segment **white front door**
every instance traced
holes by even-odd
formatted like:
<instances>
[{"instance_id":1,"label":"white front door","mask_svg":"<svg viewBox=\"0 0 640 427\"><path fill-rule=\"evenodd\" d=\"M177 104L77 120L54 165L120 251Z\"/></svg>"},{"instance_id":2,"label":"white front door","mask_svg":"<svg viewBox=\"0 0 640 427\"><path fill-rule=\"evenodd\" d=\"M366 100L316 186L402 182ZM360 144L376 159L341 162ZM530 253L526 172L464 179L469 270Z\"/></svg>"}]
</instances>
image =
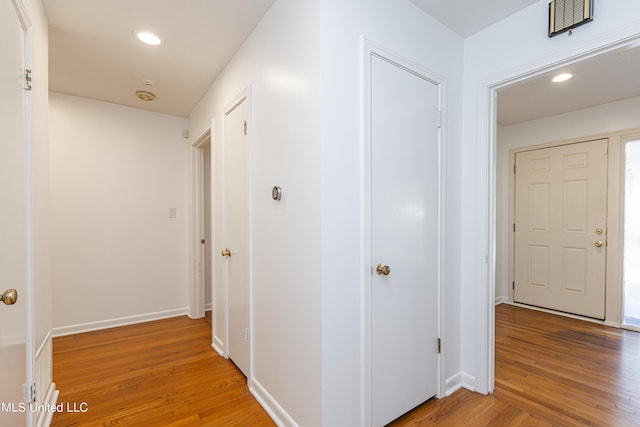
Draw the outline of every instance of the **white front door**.
<instances>
[{"instance_id":1,"label":"white front door","mask_svg":"<svg viewBox=\"0 0 640 427\"><path fill-rule=\"evenodd\" d=\"M371 396L372 424L381 427L437 394L438 387L437 365L439 252L439 134L437 122L439 103L439 86L417 74L372 54L371 61L371 261L372 268L371 309Z\"/></svg>"},{"instance_id":2,"label":"white front door","mask_svg":"<svg viewBox=\"0 0 640 427\"><path fill-rule=\"evenodd\" d=\"M0 426L26 426L28 407L24 408L23 385L28 379L26 346L28 337L27 330L27 256L28 252L27 237L27 196L25 147L26 143L24 132L24 95L21 78L23 67L24 31L12 2L8 0L2 0L0 7L0 128L2 132L0 143L0 245L0 294L9 289L16 289L18 298L14 305L7 305L11 296L5 292L5 303L0 303L0 360L3 364L0 373Z\"/></svg>"},{"instance_id":3,"label":"white front door","mask_svg":"<svg viewBox=\"0 0 640 427\"><path fill-rule=\"evenodd\" d=\"M605 318L605 284L607 197L607 157L608 139L592 141L516 153L515 198L515 236L514 301L527 304L600 319Z\"/></svg>"},{"instance_id":4,"label":"white front door","mask_svg":"<svg viewBox=\"0 0 640 427\"><path fill-rule=\"evenodd\" d=\"M249 377L250 361L250 341L249 336L250 308L250 151L248 133L248 100L246 96L225 113L225 163L226 226L227 256L228 275L227 282L228 355L245 376Z\"/></svg>"}]
</instances>

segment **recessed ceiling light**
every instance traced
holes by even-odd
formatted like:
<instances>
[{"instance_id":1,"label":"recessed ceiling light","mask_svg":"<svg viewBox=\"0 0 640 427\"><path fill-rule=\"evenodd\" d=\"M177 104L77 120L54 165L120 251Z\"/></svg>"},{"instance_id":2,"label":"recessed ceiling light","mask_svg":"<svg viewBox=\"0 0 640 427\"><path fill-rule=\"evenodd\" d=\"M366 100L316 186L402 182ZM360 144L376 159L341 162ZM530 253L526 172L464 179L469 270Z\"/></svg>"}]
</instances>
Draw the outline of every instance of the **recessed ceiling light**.
<instances>
[{"instance_id":1,"label":"recessed ceiling light","mask_svg":"<svg viewBox=\"0 0 640 427\"><path fill-rule=\"evenodd\" d=\"M573 74L569 73L561 73L563 74L559 74L554 77L553 76L552 82L556 83L565 81L571 79L573 76Z\"/></svg>"},{"instance_id":2,"label":"recessed ceiling light","mask_svg":"<svg viewBox=\"0 0 640 427\"><path fill-rule=\"evenodd\" d=\"M134 32L137 38L142 42L146 44L156 46L162 44L162 40L159 35L155 33L143 30L138 30Z\"/></svg>"}]
</instances>

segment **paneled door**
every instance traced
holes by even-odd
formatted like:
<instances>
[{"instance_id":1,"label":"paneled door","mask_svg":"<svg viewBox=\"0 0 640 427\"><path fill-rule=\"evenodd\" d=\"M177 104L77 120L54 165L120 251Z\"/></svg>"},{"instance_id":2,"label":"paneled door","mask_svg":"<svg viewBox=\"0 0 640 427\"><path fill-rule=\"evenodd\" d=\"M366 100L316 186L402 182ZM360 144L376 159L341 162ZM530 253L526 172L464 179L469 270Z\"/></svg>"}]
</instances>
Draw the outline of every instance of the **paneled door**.
<instances>
[{"instance_id":1,"label":"paneled door","mask_svg":"<svg viewBox=\"0 0 640 427\"><path fill-rule=\"evenodd\" d=\"M0 426L26 426L31 415L25 403L23 384L27 383L28 373L26 346L28 338L27 325L27 263L29 247L27 242L28 214L28 188L26 178L28 171L26 155L27 147L24 131L25 119L23 68L24 30L12 1L2 0L0 4L0 126L2 133L0 144L0 248L0 294L4 302L0 302L0 360L2 364L0 371Z\"/></svg>"},{"instance_id":2,"label":"paneled door","mask_svg":"<svg viewBox=\"0 0 640 427\"><path fill-rule=\"evenodd\" d=\"M439 86L425 77L376 55L371 55L371 285L371 416L373 426L383 426L423 402L436 395L438 388L438 348L439 212Z\"/></svg>"},{"instance_id":3,"label":"paneled door","mask_svg":"<svg viewBox=\"0 0 640 427\"><path fill-rule=\"evenodd\" d=\"M226 237L227 247L221 254L227 257L227 308L228 330L227 341L229 357L245 376L249 377L250 373L250 256L250 151L248 133L248 99L245 95L226 112L224 125L225 139L225 187L226 213Z\"/></svg>"},{"instance_id":4,"label":"paneled door","mask_svg":"<svg viewBox=\"0 0 640 427\"><path fill-rule=\"evenodd\" d=\"M606 230L607 208L607 161L608 139L604 139L516 153L515 160L515 236L514 302L532 305L599 319L605 319L605 267L607 248Z\"/></svg>"}]
</instances>

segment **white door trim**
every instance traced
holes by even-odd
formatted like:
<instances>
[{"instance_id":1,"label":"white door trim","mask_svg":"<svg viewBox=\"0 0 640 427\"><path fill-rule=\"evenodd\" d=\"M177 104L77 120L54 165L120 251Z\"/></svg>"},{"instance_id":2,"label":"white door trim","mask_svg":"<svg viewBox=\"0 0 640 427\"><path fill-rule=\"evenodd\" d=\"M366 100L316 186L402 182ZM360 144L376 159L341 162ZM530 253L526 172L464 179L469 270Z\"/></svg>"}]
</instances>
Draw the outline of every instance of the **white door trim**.
<instances>
[{"instance_id":1,"label":"white door trim","mask_svg":"<svg viewBox=\"0 0 640 427\"><path fill-rule=\"evenodd\" d=\"M204 263L212 261L205 260L201 239L204 234L204 178L204 156L203 147L211 143L215 128L215 121L212 119L211 128L189 145L189 163L190 177L189 206L190 210L189 217L190 240L189 245L189 317L195 319L205 317L205 286ZM214 231L212 227L212 241ZM213 270L213 262L210 266Z\"/></svg>"},{"instance_id":2,"label":"white door trim","mask_svg":"<svg viewBox=\"0 0 640 427\"><path fill-rule=\"evenodd\" d=\"M494 359L495 347L494 325L495 319L496 239L496 147L497 136L496 126L497 90L564 66L620 48L632 46L640 41L640 33L636 24L598 35L579 45L501 72L476 81L476 140L478 145L477 172L475 188L480 203L477 207L478 224L485 224L477 229L474 238L474 271L478 273L482 272L482 278L475 276L473 286L477 289L480 297L476 299L474 323L474 335L475 378L473 382L474 389L481 393L491 393L494 388L495 363Z\"/></svg>"},{"instance_id":3,"label":"white door trim","mask_svg":"<svg viewBox=\"0 0 640 427\"><path fill-rule=\"evenodd\" d=\"M439 92L439 108L442 114L442 126L440 127L438 145L439 150L438 167L438 245L439 249L438 272L438 335L444 344L438 358L438 386L437 397L443 396L445 388L446 337L444 336L445 306L444 289L445 255L445 213L444 198L445 184L444 180L445 150L445 114L446 82L443 77L375 43L363 36L361 42L362 85L361 90L361 151L360 212L362 220L361 239L361 344L361 415L362 425L368 426L372 423L371 372L371 288L372 282L370 261L371 257L371 136L370 131L371 103L371 57L374 55L392 63L437 85Z\"/></svg>"},{"instance_id":4,"label":"white door trim","mask_svg":"<svg viewBox=\"0 0 640 427\"><path fill-rule=\"evenodd\" d=\"M25 201L26 227L25 276L26 280L24 294L20 296L25 305L26 318L25 345L26 367L25 384L35 382L36 370L36 356L35 327L36 317L34 299L34 269L33 258L34 236L33 205L32 200L33 194L32 175L32 90L23 90L23 122L24 136L23 143L24 147ZM22 61L23 73L27 69L32 69L32 23L23 0L12 0L12 2L23 31L23 56ZM35 425L37 414L32 411L26 411L26 423L28 427Z\"/></svg>"},{"instance_id":5,"label":"white door trim","mask_svg":"<svg viewBox=\"0 0 640 427\"><path fill-rule=\"evenodd\" d=\"M254 356L253 347L254 342L253 335L254 326L253 305L253 190L253 133L252 110L252 89L251 82L236 95L223 107L223 114L222 133L223 137L222 152L222 177L222 214L223 234L222 238L223 246L228 247L228 219L227 212L228 204L226 150L227 142L226 131L228 115L242 102L246 100L248 109L247 126L247 135L249 147L249 240L249 356L249 371L247 375L247 384L251 388L253 377ZM228 359L229 354L227 342L229 335L229 274L227 266L224 275L225 303L224 301L225 334L224 357Z\"/></svg>"}]
</instances>

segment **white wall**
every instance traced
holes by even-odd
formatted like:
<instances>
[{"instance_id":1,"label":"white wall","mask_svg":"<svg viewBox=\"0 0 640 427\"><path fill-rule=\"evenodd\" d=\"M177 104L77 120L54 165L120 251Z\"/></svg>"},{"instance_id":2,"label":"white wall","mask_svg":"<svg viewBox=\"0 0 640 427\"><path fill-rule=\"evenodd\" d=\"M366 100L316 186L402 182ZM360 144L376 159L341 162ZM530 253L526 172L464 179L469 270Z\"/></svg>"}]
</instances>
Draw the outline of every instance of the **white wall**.
<instances>
[{"instance_id":1,"label":"white wall","mask_svg":"<svg viewBox=\"0 0 640 427\"><path fill-rule=\"evenodd\" d=\"M214 181L214 254L219 254L223 247L221 222L222 214L222 179L223 107L252 82L253 188L253 278L253 356L252 387L282 420L292 419L302 426L317 426L321 424L322 379L321 374L321 257L320 118L320 82L319 1L278 0L213 84L189 117L190 134L197 138L209 128L212 117L217 122L212 136ZM215 295L214 339L224 346L224 258L215 256ZM283 199L277 204L271 198L271 188L277 184L283 188Z\"/></svg>"},{"instance_id":2,"label":"white wall","mask_svg":"<svg viewBox=\"0 0 640 427\"><path fill-rule=\"evenodd\" d=\"M460 154L463 40L409 2L374 0L303 2L279 0L189 117L190 133L196 137L203 134L215 118L214 159L216 194L220 194L222 107L251 80L253 87L254 147L254 378L298 425L358 426L363 419L362 392L361 317L361 199L360 70L360 38L361 34L446 78L446 101L447 200L446 333L446 375L456 384L460 368L459 257ZM216 264L216 325L225 324L219 301L224 301L221 257ZM269 191L273 185L282 185L284 196L279 205L270 200ZM214 217L221 218L221 201L218 196ZM223 332L215 325L217 338L224 340ZM214 253L220 253L222 243L218 238ZM215 235L223 233L217 220Z\"/></svg>"},{"instance_id":3,"label":"white wall","mask_svg":"<svg viewBox=\"0 0 640 427\"><path fill-rule=\"evenodd\" d=\"M496 267L497 272L496 283L496 298L507 302L509 293L508 270L508 239L510 231L509 216L509 179L510 175L509 158L509 151L512 149L585 136L590 136L640 127L640 96L624 100L532 121L501 127L498 133L497 144L497 213L497 247L498 253Z\"/></svg>"},{"instance_id":4,"label":"white wall","mask_svg":"<svg viewBox=\"0 0 640 427\"><path fill-rule=\"evenodd\" d=\"M186 119L55 93L50 93L50 149L51 217L53 296L53 323L57 334L109 326L126 322L186 313L187 297L187 141L181 136L186 124ZM177 219L168 219L168 208L177 208Z\"/></svg>"},{"instance_id":5,"label":"white wall","mask_svg":"<svg viewBox=\"0 0 640 427\"><path fill-rule=\"evenodd\" d=\"M463 39L407 1L379 0L324 0L322 5L322 213L323 395L323 424L329 426L359 426L364 415L361 385L363 372L361 348L361 285L363 278L361 236L362 164L361 107L361 60L360 35L446 78L445 145L446 155L446 233L445 310L446 316L444 374L450 387L459 382L460 360L460 231L461 157Z\"/></svg>"},{"instance_id":6,"label":"white wall","mask_svg":"<svg viewBox=\"0 0 640 427\"><path fill-rule=\"evenodd\" d=\"M465 40L463 139L462 234L464 238L462 256L462 368L469 380L469 387L486 393L490 388L491 349L486 334L492 327L490 306L493 295L494 284L490 282L493 267L490 263L495 248L486 246L490 231L488 227L489 195L493 185L490 180L491 149L495 143L490 139L488 86L515 79L530 72L552 66L587 52L591 52L640 33L640 3L633 0L611 0L597 4L594 21L574 30L572 35L565 34L552 38L547 38L548 0L541 1Z\"/></svg>"}]
</instances>

